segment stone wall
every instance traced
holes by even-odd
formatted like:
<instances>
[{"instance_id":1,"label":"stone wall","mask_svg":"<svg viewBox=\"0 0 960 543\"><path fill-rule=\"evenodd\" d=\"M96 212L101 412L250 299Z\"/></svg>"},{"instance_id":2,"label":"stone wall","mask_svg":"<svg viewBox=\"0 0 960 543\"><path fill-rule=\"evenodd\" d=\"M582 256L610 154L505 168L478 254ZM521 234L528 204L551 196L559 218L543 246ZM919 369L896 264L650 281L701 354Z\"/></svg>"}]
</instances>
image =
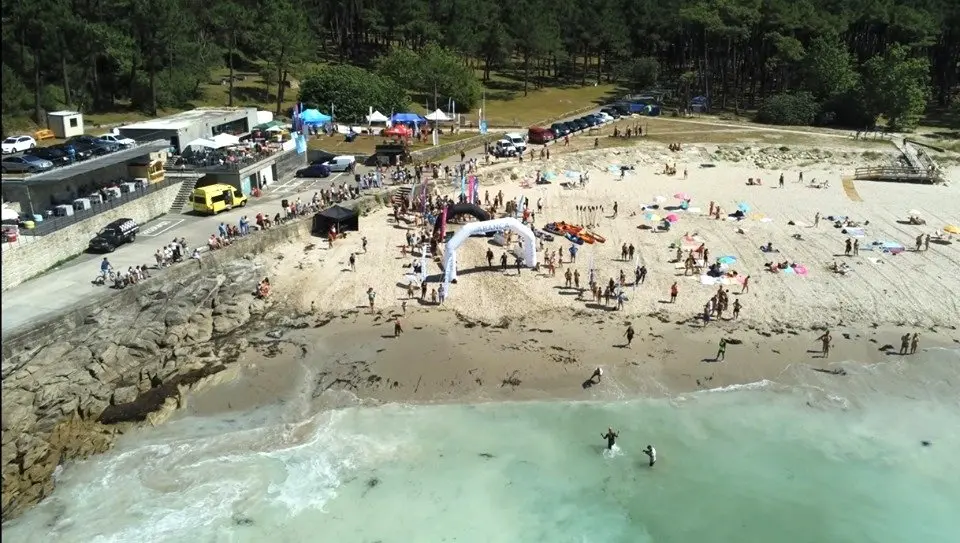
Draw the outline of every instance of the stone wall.
<instances>
[{"instance_id":1,"label":"stone wall","mask_svg":"<svg viewBox=\"0 0 960 543\"><path fill-rule=\"evenodd\" d=\"M253 291L262 273L262 261L254 256L279 244L308 238L310 220L301 220L243 238L227 248L204 255L201 267L191 262L160 271L149 280L116 293L105 293L77 308L26 331L4 338L2 369L2 519L12 518L53 491L52 473L60 463L107 450L122 425L160 421L153 413L176 407L182 388L223 371L245 349L245 338L224 340L240 329L247 337L249 325L268 313L272 301L255 299Z\"/></svg>"},{"instance_id":2,"label":"stone wall","mask_svg":"<svg viewBox=\"0 0 960 543\"><path fill-rule=\"evenodd\" d=\"M505 132L500 131L472 137L446 144L439 145L425 149L416 151L410 154L411 160L415 163L431 162L452 155L459 153L461 150L465 151L483 146L485 142L494 142L502 138Z\"/></svg>"},{"instance_id":3,"label":"stone wall","mask_svg":"<svg viewBox=\"0 0 960 543\"><path fill-rule=\"evenodd\" d=\"M180 188L181 183L175 183L122 205L39 238L32 243L16 245L2 252L2 290L8 290L45 271L57 264L86 250L90 240L104 225L121 218L131 218L142 224L168 212Z\"/></svg>"},{"instance_id":4,"label":"stone wall","mask_svg":"<svg viewBox=\"0 0 960 543\"><path fill-rule=\"evenodd\" d=\"M277 159L275 165L276 180L281 181L293 177L296 171L306 166L308 153L298 154L294 149L283 153Z\"/></svg>"}]
</instances>

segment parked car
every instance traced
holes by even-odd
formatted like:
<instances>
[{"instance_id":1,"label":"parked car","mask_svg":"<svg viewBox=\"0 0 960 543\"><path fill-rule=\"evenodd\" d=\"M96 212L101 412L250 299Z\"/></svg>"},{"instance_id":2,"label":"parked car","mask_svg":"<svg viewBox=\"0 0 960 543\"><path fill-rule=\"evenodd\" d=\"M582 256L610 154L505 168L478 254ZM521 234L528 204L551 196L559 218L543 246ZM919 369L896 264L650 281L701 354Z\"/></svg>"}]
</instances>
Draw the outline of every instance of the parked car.
<instances>
[{"instance_id":1,"label":"parked car","mask_svg":"<svg viewBox=\"0 0 960 543\"><path fill-rule=\"evenodd\" d=\"M331 172L330 168L326 164L320 163L309 164L308 166L297 171L295 176L299 178L325 178L330 176Z\"/></svg>"},{"instance_id":2,"label":"parked car","mask_svg":"<svg viewBox=\"0 0 960 543\"><path fill-rule=\"evenodd\" d=\"M94 149L86 144L80 143L70 144L65 143L50 147L61 151L69 157L73 157L78 161L86 160L94 156Z\"/></svg>"},{"instance_id":3,"label":"parked car","mask_svg":"<svg viewBox=\"0 0 960 543\"><path fill-rule=\"evenodd\" d=\"M133 138L128 138L115 134L104 134L97 137L97 139L110 143L116 144L119 148L124 149L131 148L136 146L136 142Z\"/></svg>"},{"instance_id":4,"label":"parked car","mask_svg":"<svg viewBox=\"0 0 960 543\"><path fill-rule=\"evenodd\" d=\"M345 172L350 170L355 166L356 158L350 155L344 155L340 156L336 156L323 164L329 168L331 172Z\"/></svg>"},{"instance_id":5,"label":"parked car","mask_svg":"<svg viewBox=\"0 0 960 543\"><path fill-rule=\"evenodd\" d=\"M507 139L502 139L497 141L492 150L492 154L497 157L512 157L517 155L517 149L511 141Z\"/></svg>"},{"instance_id":6,"label":"parked car","mask_svg":"<svg viewBox=\"0 0 960 543\"><path fill-rule=\"evenodd\" d=\"M621 113L616 108L608 106L601 109L601 113L604 113L610 116L614 119L618 119L621 117Z\"/></svg>"},{"instance_id":7,"label":"parked car","mask_svg":"<svg viewBox=\"0 0 960 543\"><path fill-rule=\"evenodd\" d=\"M95 149L94 154L99 156L119 150L119 144L87 135L79 135L67 139L65 143L69 145L84 144L89 146Z\"/></svg>"},{"instance_id":8,"label":"parked car","mask_svg":"<svg viewBox=\"0 0 960 543\"><path fill-rule=\"evenodd\" d=\"M504 137L512 142L519 153L525 152L526 148L526 141L523 134L517 133L507 133Z\"/></svg>"},{"instance_id":9,"label":"parked car","mask_svg":"<svg viewBox=\"0 0 960 543\"><path fill-rule=\"evenodd\" d=\"M587 125L589 127L593 127L597 126L601 124L601 120L593 115L588 115L581 118Z\"/></svg>"},{"instance_id":10,"label":"parked car","mask_svg":"<svg viewBox=\"0 0 960 543\"><path fill-rule=\"evenodd\" d=\"M611 122L615 119L612 116L605 112L602 111L595 114L594 115L601 120L601 123L606 123Z\"/></svg>"},{"instance_id":11,"label":"parked car","mask_svg":"<svg viewBox=\"0 0 960 543\"><path fill-rule=\"evenodd\" d=\"M88 250L94 252L112 252L125 243L133 242L136 238L139 227L135 220L128 218L123 218L114 221L106 225L89 243Z\"/></svg>"},{"instance_id":12,"label":"parked car","mask_svg":"<svg viewBox=\"0 0 960 543\"><path fill-rule=\"evenodd\" d=\"M580 131L585 130L588 126L588 124L582 118L578 118L570 122L576 127L575 131Z\"/></svg>"},{"instance_id":13,"label":"parked car","mask_svg":"<svg viewBox=\"0 0 960 543\"><path fill-rule=\"evenodd\" d=\"M575 122L571 121L563 122L563 126L567 129L567 135L572 134L581 129Z\"/></svg>"},{"instance_id":14,"label":"parked car","mask_svg":"<svg viewBox=\"0 0 960 543\"><path fill-rule=\"evenodd\" d=\"M7 138L2 141L2 154L10 154L35 148L37 146L34 138L24 135L19 136L12 136Z\"/></svg>"},{"instance_id":15,"label":"parked car","mask_svg":"<svg viewBox=\"0 0 960 543\"><path fill-rule=\"evenodd\" d=\"M554 134L554 138L560 138L569 134L569 131L565 124L565 123L558 122L551 125L551 130Z\"/></svg>"},{"instance_id":16,"label":"parked car","mask_svg":"<svg viewBox=\"0 0 960 543\"><path fill-rule=\"evenodd\" d=\"M555 139L556 137L555 132L551 129L535 126L528 129L528 134L527 139L532 144L545 144Z\"/></svg>"},{"instance_id":17,"label":"parked car","mask_svg":"<svg viewBox=\"0 0 960 543\"><path fill-rule=\"evenodd\" d=\"M44 160L50 161L54 167L61 167L69 164L70 160L69 156L61 150L53 147L41 147L30 150L28 154L29 156Z\"/></svg>"},{"instance_id":18,"label":"parked car","mask_svg":"<svg viewBox=\"0 0 960 543\"><path fill-rule=\"evenodd\" d=\"M51 161L29 156L10 156L2 159L2 171L13 173L33 173L45 171L53 168L53 164Z\"/></svg>"}]
</instances>

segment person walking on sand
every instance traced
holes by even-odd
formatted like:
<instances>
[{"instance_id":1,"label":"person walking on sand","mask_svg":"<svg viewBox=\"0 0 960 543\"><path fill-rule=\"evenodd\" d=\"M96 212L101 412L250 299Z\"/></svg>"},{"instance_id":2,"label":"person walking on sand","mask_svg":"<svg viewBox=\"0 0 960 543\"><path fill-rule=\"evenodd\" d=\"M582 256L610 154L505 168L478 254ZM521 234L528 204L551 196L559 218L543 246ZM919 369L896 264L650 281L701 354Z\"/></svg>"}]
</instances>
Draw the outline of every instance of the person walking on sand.
<instances>
[{"instance_id":1,"label":"person walking on sand","mask_svg":"<svg viewBox=\"0 0 960 543\"><path fill-rule=\"evenodd\" d=\"M901 336L901 344L899 354L904 355L908 354L910 346L910 337L912 336L908 333Z\"/></svg>"},{"instance_id":2,"label":"person walking on sand","mask_svg":"<svg viewBox=\"0 0 960 543\"><path fill-rule=\"evenodd\" d=\"M738 319L740 311L742 306L739 299L734 300L733 309L733 318L734 320Z\"/></svg>"},{"instance_id":3,"label":"person walking on sand","mask_svg":"<svg viewBox=\"0 0 960 543\"><path fill-rule=\"evenodd\" d=\"M642 451L649 457L649 467L653 467L656 461L656 450L653 446L648 444L646 448Z\"/></svg>"},{"instance_id":4,"label":"person walking on sand","mask_svg":"<svg viewBox=\"0 0 960 543\"><path fill-rule=\"evenodd\" d=\"M826 330L824 334L817 339L822 342L822 357L824 358L828 357L832 340L832 337L829 330Z\"/></svg>"},{"instance_id":5,"label":"person walking on sand","mask_svg":"<svg viewBox=\"0 0 960 543\"><path fill-rule=\"evenodd\" d=\"M500 258L501 270L505 271L507 269L507 265L508 259L506 253L503 253Z\"/></svg>"},{"instance_id":6,"label":"person walking on sand","mask_svg":"<svg viewBox=\"0 0 960 543\"><path fill-rule=\"evenodd\" d=\"M612 429L613 428L608 428L608 430L605 434L601 434L603 439L607 440L607 449L611 451L616 444L616 440L620 434Z\"/></svg>"},{"instance_id":7,"label":"person walking on sand","mask_svg":"<svg viewBox=\"0 0 960 543\"><path fill-rule=\"evenodd\" d=\"M725 359L725 352L727 344L727 340L725 338L721 338L719 342L718 350L717 354L715 358L716 361L720 361Z\"/></svg>"},{"instance_id":8,"label":"person walking on sand","mask_svg":"<svg viewBox=\"0 0 960 543\"><path fill-rule=\"evenodd\" d=\"M749 290L749 283L751 276L748 275L744 280L742 286L742 288L740 294L744 294L748 292Z\"/></svg>"},{"instance_id":9,"label":"person walking on sand","mask_svg":"<svg viewBox=\"0 0 960 543\"><path fill-rule=\"evenodd\" d=\"M564 275L565 279L565 287L567 288L571 288L572 284L573 274L570 268L567 268Z\"/></svg>"},{"instance_id":10,"label":"person walking on sand","mask_svg":"<svg viewBox=\"0 0 960 543\"><path fill-rule=\"evenodd\" d=\"M855 239L853 242L853 255L858 257L859 253L859 239Z\"/></svg>"},{"instance_id":11,"label":"person walking on sand","mask_svg":"<svg viewBox=\"0 0 960 543\"><path fill-rule=\"evenodd\" d=\"M420 289L421 289L421 293L420 298L421 300L425 300L426 298L428 287L426 281L422 281Z\"/></svg>"},{"instance_id":12,"label":"person walking on sand","mask_svg":"<svg viewBox=\"0 0 960 543\"><path fill-rule=\"evenodd\" d=\"M784 175L785 174L781 173L779 179L779 188L784 188Z\"/></svg>"},{"instance_id":13,"label":"person walking on sand","mask_svg":"<svg viewBox=\"0 0 960 543\"><path fill-rule=\"evenodd\" d=\"M845 242L845 256L851 256L852 248L852 242L850 238L847 238Z\"/></svg>"},{"instance_id":14,"label":"person walking on sand","mask_svg":"<svg viewBox=\"0 0 960 543\"><path fill-rule=\"evenodd\" d=\"M375 301L376 293L372 287L369 287L367 291L368 300L369 302L369 306L372 313L375 308Z\"/></svg>"},{"instance_id":15,"label":"person walking on sand","mask_svg":"<svg viewBox=\"0 0 960 543\"><path fill-rule=\"evenodd\" d=\"M924 238L924 249L925 251L929 250L930 240L931 238L929 234L926 234Z\"/></svg>"},{"instance_id":16,"label":"person walking on sand","mask_svg":"<svg viewBox=\"0 0 960 543\"><path fill-rule=\"evenodd\" d=\"M349 257L349 266L351 271L355 272L356 270L356 258L355 253L351 253Z\"/></svg>"},{"instance_id":17,"label":"person walking on sand","mask_svg":"<svg viewBox=\"0 0 960 543\"><path fill-rule=\"evenodd\" d=\"M599 383L601 380L603 372L601 367L597 367L594 371L590 378L591 382L595 380Z\"/></svg>"},{"instance_id":18,"label":"person walking on sand","mask_svg":"<svg viewBox=\"0 0 960 543\"><path fill-rule=\"evenodd\" d=\"M365 254L367 252L367 248L368 242L367 238L364 236L361 241L362 241L362 249Z\"/></svg>"},{"instance_id":19,"label":"person walking on sand","mask_svg":"<svg viewBox=\"0 0 960 543\"><path fill-rule=\"evenodd\" d=\"M918 349L919 341L919 333L914 333L911 340L910 345L910 355L916 354Z\"/></svg>"},{"instance_id":20,"label":"person walking on sand","mask_svg":"<svg viewBox=\"0 0 960 543\"><path fill-rule=\"evenodd\" d=\"M394 324L394 337L396 338L400 336L403 332L400 319L399 317L395 319Z\"/></svg>"},{"instance_id":21,"label":"person walking on sand","mask_svg":"<svg viewBox=\"0 0 960 543\"><path fill-rule=\"evenodd\" d=\"M624 335L627 340L626 347L630 348L633 339L635 335L635 331L631 323L627 328Z\"/></svg>"},{"instance_id":22,"label":"person walking on sand","mask_svg":"<svg viewBox=\"0 0 960 543\"><path fill-rule=\"evenodd\" d=\"M675 303L679 291L677 282L674 282L670 288L670 303Z\"/></svg>"},{"instance_id":23,"label":"person walking on sand","mask_svg":"<svg viewBox=\"0 0 960 543\"><path fill-rule=\"evenodd\" d=\"M491 268L493 267L494 252L489 247L486 253L486 259L488 263L488 267Z\"/></svg>"},{"instance_id":24,"label":"person walking on sand","mask_svg":"<svg viewBox=\"0 0 960 543\"><path fill-rule=\"evenodd\" d=\"M814 228L817 228L819 224L821 215L819 211L818 211L815 216L814 224Z\"/></svg>"},{"instance_id":25,"label":"person walking on sand","mask_svg":"<svg viewBox=\"0 0 960 543\"><path fill-rule=\"evenodd\" d=\"M921 251L923 240L923 234L921 234L917 236L916 241L916 245L915 249L917 252Z\"/></svg>"}]
</instances>

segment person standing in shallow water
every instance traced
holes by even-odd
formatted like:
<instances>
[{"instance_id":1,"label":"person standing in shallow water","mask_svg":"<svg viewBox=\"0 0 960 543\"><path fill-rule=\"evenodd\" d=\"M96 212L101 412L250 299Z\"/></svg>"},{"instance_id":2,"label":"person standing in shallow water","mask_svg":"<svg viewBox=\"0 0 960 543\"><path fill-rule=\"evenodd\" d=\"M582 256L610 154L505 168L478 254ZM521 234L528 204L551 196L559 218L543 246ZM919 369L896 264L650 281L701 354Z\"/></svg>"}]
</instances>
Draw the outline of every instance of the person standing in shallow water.
<instances>
[{"instance_id":1,"label":"person standing in shallow water","mask_svg":"<svg viewBox=\"0 0 960 543\"><path fill-rule=\"evenodd\" d=\"M616 444L616 440L620 434L617 432L615 432L609 427L607 433L602 434L602 438L607 440L607 449L611 451Z\"/></svg>"},{"instance_id":2,"label":"person standing in shallow water","mask_svg":"<svg viewBox=\"0 0 960 543\"><path fill-rule=\"evenodd\" d=\"M717 355L715 359L718 361L725 360L725 352L727 344L727 340L725 338L721 338L719 343Z\"/></svg>"},{"instance_id":3,"label":"person standing in shallow water","mask_svg":"<svg viewBox=\"0 0 960 543\"><path fill-rule=\"evenodd\" d=\"M656 461L656 449L652 445L648 445L646 449L645 448L643 452L648 456L649 460L649 467L653 467Z\"/></svg>"}]
</instances>

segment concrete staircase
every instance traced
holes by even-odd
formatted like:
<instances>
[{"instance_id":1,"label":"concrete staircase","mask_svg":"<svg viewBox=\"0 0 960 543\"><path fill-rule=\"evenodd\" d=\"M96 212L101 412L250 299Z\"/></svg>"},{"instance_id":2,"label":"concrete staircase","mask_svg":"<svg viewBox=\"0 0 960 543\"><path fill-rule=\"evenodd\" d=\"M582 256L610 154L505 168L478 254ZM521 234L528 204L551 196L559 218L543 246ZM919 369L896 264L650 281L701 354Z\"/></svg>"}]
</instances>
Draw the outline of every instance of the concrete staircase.
<instances>
[{"instance_id":1,"label":"concrete staircase","mask_svg":"<svg viewBox=\"0 0 960 543\"><path fill-rule=\"evenodd\" d=\"M183 179L180 189L173 202L170 209L170 214L179 214L183 212L185 206L189 203L196 184L203 174L193 173L188 174L177 174L177 177L182 177Z\"/></svg>"},{"instance_id":2,"label":"concrete staircase","mask_svg":"<svg viewBox=\"0 0 960 543\"><path fill-rule=\"evenodd\" d=\"M399 205L405 201L409 201L410 194L413 187L407 186L399 187L395 190L391 199L391 205Z\"/></svg>"}]
</instances>

